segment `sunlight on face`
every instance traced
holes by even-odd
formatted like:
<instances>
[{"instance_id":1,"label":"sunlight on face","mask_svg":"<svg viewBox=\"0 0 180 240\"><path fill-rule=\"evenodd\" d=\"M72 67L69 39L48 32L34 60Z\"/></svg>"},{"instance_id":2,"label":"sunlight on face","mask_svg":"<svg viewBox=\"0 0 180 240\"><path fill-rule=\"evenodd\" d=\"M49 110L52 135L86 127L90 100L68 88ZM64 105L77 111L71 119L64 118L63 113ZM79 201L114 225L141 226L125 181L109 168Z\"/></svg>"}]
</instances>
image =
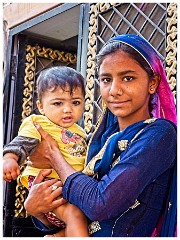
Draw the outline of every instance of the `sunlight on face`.
<instances>
[{"instance_id":1,"label":"sunlight on face","mask_svg":"<svg viewBox=\"0 0 180 240\"><path fill-rule=\"evenodd\" d=\"M148 101L149 103L149 81L148 76L145 70L139 65L137 61L130 57L128 54L121 51L107 55L100 66L99 71L100 89L102 97L110 111L118 117L118 121L126 125L134 122L149 118Z\"/></svg>"},{"instance_id":2,"label":"sunlight on face","mask_svg":"<svg viewBox=\"0 0 180 240\"><path fill-rule=\"evenodd\" d=\"M84 99L81 88L79 87L73 90L73 94L71 95L68 87L64 90L59 87L54 90L54 89L47 90L43 95L41 103L37 103L38 108L41 113L48 117L49 120L60 126L67 128L78 121L82 116L82 114L84 110Z\"/></svg>"}]
</instances>

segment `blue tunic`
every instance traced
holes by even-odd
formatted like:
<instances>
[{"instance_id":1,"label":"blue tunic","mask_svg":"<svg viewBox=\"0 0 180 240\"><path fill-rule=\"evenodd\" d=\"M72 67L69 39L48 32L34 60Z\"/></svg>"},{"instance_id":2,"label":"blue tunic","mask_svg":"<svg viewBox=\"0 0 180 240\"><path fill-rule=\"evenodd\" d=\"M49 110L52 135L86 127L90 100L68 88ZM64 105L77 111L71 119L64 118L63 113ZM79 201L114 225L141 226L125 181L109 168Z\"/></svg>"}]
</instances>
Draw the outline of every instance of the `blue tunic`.
<instances>
[{"instance_id":1,"label":"blue tunic","mask_svg":"<svg viewBox=\"0 0 180 240\"><path fill-rule=\"evenodd\" d=\"M90 178L82 173L75 173L67 178L63 188L63 197L80 208L91 221L98 221L101 229L94 232L91 236L98 237L102 236L109 237L107 236L122 237L126 236L133 237L146 237L150 236L156 226L165 204L168 195L169 185L176 157L176 145L177 143L175 126L169 121L163 119L159 119L154 122L145 126L142 131L128 146L121 156L120 161L114 166L103 176L99 179Z\"/></svg>"},{"instance_id":2,"label":"blue tunic","mask_svg":"<svg viewBox=\"0 0 180 240\"><path fill-rule=\"evenodd\" d=\"M63 197L73 204L79 207L89 219L91 228L91 237L149 237L156 226L164 208L167 199L170 182L176 159L176 149L177 141L176 126L170 121L163 119L158 119L149 123L143 121L130 126L123 132L119 132L114 138L110 139L105 150L105 154L96 163L94 169L97 172L96 177L90 177L83 173L77 172L68 177L63 187ZM103 119L106 119L106 125L102 122L94 136L89 148L88 161L95 156L104 145L109 137L118 130L116 119L107 120L112 115L108 115ZM125 149L118 148L118 141L129 139ZM39 226L41 230L45 230L44 226ZM116 164L112 165L115 159L117 159ZM108 156L110 151L111 157ZM113 143L115 147L112 149Z\"/></svg>"}]
</instances>

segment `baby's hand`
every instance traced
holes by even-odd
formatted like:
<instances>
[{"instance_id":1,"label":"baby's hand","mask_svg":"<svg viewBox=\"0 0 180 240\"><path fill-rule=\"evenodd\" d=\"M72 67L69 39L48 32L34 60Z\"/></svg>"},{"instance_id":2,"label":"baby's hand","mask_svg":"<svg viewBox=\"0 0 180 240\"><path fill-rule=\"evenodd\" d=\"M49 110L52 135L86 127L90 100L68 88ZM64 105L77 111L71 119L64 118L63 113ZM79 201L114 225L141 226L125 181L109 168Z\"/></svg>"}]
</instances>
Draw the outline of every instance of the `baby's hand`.
<instances>
[{"instance_id":1,"label":"baby's hand","mask_svg":"<svg viewBox=\"0 0 180 240\"><path fill-rule=\"evenodd\" d=\"M3 179L8 182L11 182L12 178L14 181L20 174L20 169L16 160L12 158L4 158L3 161Z\"/></svg>"}]
</instances>

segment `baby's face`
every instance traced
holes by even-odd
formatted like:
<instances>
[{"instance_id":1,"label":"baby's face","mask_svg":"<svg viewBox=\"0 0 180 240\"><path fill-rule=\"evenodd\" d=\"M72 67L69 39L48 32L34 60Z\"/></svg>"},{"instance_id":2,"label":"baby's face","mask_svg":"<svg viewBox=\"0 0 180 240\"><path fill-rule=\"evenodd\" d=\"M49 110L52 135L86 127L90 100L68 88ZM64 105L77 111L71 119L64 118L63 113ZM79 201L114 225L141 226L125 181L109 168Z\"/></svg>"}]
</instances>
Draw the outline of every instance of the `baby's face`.
<instances>
[{"instance_id":1,"label":"baby's face","mask_svg":"<svg viewBox=\"0 0 180 240\"><path fill-rule=\"evenodd\" d=\"M73 94L71 96L70 94L69 87L66 87L65 91L63 90L59 87L60 88L53 89L48 90L43 94L41 103L37 101L37 105L39 110L41 114L43 114L50 120L56 124L62 127L67 128L78 121L81 117L84 110L84 102L85 102L83 94L81 88L79 87L73 90Z\"/></svg>"}]
</instances>

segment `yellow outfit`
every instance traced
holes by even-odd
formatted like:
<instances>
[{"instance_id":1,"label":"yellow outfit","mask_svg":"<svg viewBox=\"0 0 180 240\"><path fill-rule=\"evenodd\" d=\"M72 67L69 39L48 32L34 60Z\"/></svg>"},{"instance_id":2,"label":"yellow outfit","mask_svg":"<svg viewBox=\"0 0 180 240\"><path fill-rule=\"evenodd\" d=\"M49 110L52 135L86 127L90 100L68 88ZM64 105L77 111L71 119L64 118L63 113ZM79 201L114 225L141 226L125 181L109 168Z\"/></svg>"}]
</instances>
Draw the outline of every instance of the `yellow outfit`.
<instances>
[{"instance_id":1,"label":"yellow outfit","mask_svg":"<svg viewBox=\"0 0 180 240\"><path fill-rule=\"evenodd\" d=\"M72 167L78 171L82 171L84 168L86 151L87 147L86 142L86 135L84 130L78 125L74 123L72 126L67 129L61 127L55 124L49 120L46 116L33 114L26 118L24 120L19 129L18 136L33 138L35 138L41 141L41 136L35 127L33 122L37 122L47 132L55 139L59 146L60 151L66 160ZM24 186L28 188L28 175L36 176L40 170L33 167L27 166L24 171L22 175L21 181ZM47 177L54 178L60 178L53 168L52 173Z\"/></svg>"}]
</instances>

